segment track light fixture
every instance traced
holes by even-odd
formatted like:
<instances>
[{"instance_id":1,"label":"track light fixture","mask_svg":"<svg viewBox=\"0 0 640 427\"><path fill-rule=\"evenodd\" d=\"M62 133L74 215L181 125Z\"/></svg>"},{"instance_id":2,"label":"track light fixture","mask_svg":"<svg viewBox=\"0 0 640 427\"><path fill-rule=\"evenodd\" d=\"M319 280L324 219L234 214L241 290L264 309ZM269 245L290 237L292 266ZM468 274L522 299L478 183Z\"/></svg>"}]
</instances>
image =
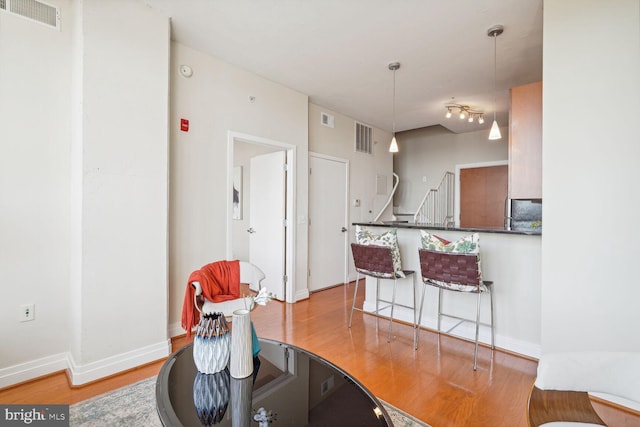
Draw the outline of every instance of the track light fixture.
<instances>
[{"instance_id":1,"label":"track light fixture","mask_svg":"<svg viewBox=\"0 0 640 427\"><path fill-rule=\"evenodd\" d=\"M470 106L466 105L452 103L445 105L446 113L446 118L451 118L454 112L458 115L461 120L467 119L469 123L473 123L476 118L479 124L484 124L484 112L482 111L472 109Z\"/></svg>"}]
</instances>

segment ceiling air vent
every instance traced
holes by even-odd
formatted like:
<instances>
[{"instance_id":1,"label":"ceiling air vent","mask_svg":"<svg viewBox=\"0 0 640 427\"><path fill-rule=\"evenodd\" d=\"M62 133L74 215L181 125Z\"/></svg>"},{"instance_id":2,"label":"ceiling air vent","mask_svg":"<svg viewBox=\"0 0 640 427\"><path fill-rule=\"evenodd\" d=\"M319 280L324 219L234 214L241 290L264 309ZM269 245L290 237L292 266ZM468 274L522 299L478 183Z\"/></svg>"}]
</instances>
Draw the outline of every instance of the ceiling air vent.
<instances>
[{"instance_id":1,"label":"ceiling air vent","mask_svg":"<svg viewBox=\"0 0 640 427\"><path fill-rule=\"evenodd\" d=\"M55 7L39 1L33 0L0 0L0 9L6 10L8 12L25 18L30 20L35 21L53 28L60 29L60 18L59 9Z\"/></svg>"},{"instance_id":2,"label":"ceiling air vent","mask_svg":"<svg viewBox=\"0 0 640 427\"><path fill-rule=\"evenodd\" d=\"M368 154L372 154L373 136L373 131L371 127L361 123L355 122L355 151Z\"/></svg>"}]
</instances>

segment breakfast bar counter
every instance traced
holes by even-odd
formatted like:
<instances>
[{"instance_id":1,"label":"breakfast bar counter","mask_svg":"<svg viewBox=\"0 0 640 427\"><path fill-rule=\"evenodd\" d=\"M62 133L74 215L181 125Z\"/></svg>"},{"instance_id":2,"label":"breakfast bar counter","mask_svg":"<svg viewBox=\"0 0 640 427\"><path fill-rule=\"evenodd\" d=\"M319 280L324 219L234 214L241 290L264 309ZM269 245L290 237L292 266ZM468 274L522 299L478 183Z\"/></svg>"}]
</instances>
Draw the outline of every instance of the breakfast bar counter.
<instances>
[{"instance_id":1,"label":"breakfast bar counter","mask_svg":"<svg viewBox=\"0 0 640 427\"><path fill-rule=\"evenodd\" d=\"M444 228L403 222L385 223L360 223L352 223L378 233L396 228L403 269L416 271L418 282L418 306L423 287L421 280L418 250L421 246L421 229L451 242L472 233L479 233L480 254L483 279L493 281L495 343L497 347L536 358L540 356L541 304L541 233L526 231ZM476 298L459 293L445 292L443 300L443 311L469 318L475 315ZM421 326L430 329L437 330L437 289L427 285ZM411 305L413 300L413 283L411 277L399 281L396 299L400 304ZM371 312L375 310L375 280L367 278L364 310ZM464 324L454 330L455 334L471 340L475 332L472 324ZM393 317L413 324L413 312L408 309L397 308ZM489 299L483 297L481 321L487 323L489 318ZM490 328L480 328L480 342L490 343ZM381 297L390 299L392 287L381 285ZM441 330L446 331L456 323L443 317Z\"/></svg>"}]
</instances>

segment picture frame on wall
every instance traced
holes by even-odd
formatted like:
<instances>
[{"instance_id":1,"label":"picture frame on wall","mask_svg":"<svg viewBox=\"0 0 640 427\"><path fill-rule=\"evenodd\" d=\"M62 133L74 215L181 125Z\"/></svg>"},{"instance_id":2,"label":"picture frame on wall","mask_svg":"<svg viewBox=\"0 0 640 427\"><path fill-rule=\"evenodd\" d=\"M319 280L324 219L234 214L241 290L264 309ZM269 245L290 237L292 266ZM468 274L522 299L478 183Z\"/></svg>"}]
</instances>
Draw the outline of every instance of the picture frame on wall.
<instances>
[{"instance_id":1,"label":"picture frame on wall","mask_svg":"<svg viewBox=\"0 0 640 427\"><path fill-rule=\"evenodd\" d=\"M237 220L241 220L243 216L242 189L242 166L235 166L233 170L233 187L232 191L233 203L233 208L232 219Z\"/></svg>"}]
</instances>

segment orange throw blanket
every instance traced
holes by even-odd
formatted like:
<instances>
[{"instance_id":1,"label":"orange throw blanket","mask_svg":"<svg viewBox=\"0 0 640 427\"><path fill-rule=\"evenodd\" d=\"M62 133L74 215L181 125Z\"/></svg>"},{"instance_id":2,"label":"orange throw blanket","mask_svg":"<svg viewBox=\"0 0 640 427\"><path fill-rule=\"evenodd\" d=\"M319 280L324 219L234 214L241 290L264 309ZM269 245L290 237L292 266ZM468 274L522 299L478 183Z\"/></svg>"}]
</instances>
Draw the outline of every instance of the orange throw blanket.
<instances>
[{"instance_id":1,"label":"orange throw blanket","mask_svg":"<svg viewBox=\"0 0 640 427\"><path fill-rule=\"evenodd\" d=\"M240 269L238 260L232 261L220 261L208 264L203 267L199 270L192 272L188 280L183 304L182 315L182 327L186 330L187 340L191 337L191 330L199 321L199 313L195 307L194 302L195 289L190 284L196 281L200 283L202 288L202 295L208 300L214 302L221 302L236 299L240 297Z\"/></svg>"}]
</instances>

